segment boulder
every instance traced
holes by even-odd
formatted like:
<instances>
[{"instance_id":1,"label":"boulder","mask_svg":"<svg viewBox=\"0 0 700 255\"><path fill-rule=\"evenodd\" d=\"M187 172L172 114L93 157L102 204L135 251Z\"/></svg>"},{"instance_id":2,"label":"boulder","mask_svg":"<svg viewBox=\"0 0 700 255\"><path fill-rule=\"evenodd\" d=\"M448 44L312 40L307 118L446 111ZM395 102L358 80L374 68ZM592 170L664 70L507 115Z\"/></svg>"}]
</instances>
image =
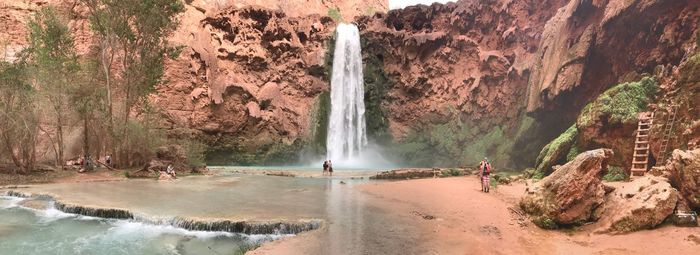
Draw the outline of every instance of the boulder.
<instances>
[{"instance_id":1,"label":"boulder","mask_svg":"<svg viewBox=\"0 0 700 255\"><path fill-rule=\"evenodd\" d=\"M665 167L668 174L671 185L677 189L682 197L689 207L696 210L700 210L700 149L686 151L678 150L673 151L671 158L668 161Z\"/></svg>"},{"instance_id":2,"label":"boulder","mask_svg":"<svg viewBox=\"0 0 700 255\"><path fill-rule=\"evenodd\" d=\"M605 201L605 189L601 181L601 176L607 171L608 161L613 155L612 149L597 149L579 154L575 159L564 165L556 167L554 172L540 181L528 187L526 196L520 201L520 205L524 211L534 216L534 222L539 226L549 228L564 225L579 224L597 220L602 212L601 208Z\"/></svg>"},{"instance_id":3,"label":"boulder","mask_svg":"<svg viewBox=\"0 0 700 255\"><path fill-rule=\"evenodd\" d=\"M623 233L645 229L651 229L662 223L667 217L673 213L678 201L678 193L665 178L652 176L647 176L638 178L617 188L607 196L604 212L601 218L601 232L618 233Z\"/></svg>"}]
</instances>

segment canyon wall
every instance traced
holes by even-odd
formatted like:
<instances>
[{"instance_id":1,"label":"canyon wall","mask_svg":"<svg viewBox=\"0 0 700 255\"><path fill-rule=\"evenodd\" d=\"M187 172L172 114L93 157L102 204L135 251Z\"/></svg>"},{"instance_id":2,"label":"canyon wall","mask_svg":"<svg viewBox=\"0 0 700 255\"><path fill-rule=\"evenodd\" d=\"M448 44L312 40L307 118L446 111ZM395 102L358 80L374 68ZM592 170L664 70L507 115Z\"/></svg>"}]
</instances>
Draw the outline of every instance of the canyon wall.
<instances>
[{"instance_id":1,"label":"canyon wall","mask_svg":"<svg viewBox=\"0 0 700 255\"><path fill-rule=\"evenodd\" d=\"M619 83L639 80L644 76L655 75L661 88L652 103L660 102L676 83L677 77L669 74L694 54L700 17L700 1L621 1L616 0L526 1L507 1L487 0L418 6L357 19L363 31L367 63L378 60L390 85L381 102L393 137L414 147L405 158L434 157L441 161L470 163L484 156L495 157L495 165L521 167L532 165L541 147L573 124L584 107L607 89ZM606 147L616 149L615 166L628 167L632 154L634 124L606 123L607 118L601 118L593 125L582 127L578 145L585 150ZM684 121L689 123L698 117L686 116ZM561 161L565 162L568 151L563 151ZM657 121L661 124L665 115L660 114ZM416 150L428 151L422 156ZM667 110L662 107L649 107L653 109ZM680 139L674 147L682 146Z\"/></svg>"},{"instance_id":2,"label":"canyon wall","mask_svg":"<svg viewBox=\"0 0 700 255\"><path fill-rule=\"evenodd\" d=\"M173 43L186 46L178 58L167 61L165 81L150 98L161 109L166 120L159 126L175 137L195 137L209 144L209 160L214 163L243 163L288 162L297 158L300 152L320 154L325 146L325 115L328 111L329 69L334 28L340 19L356 23L362 32L368 131L373 142L384 145L396 157L414 165L470 165L487 155L497 166L518 167L532 166L541 148L575 122L582 108L607 89L618 83L638 80L645 75L656 75L663 88L676 87L679 66L690 58L696 47L700 2L689 0L667 1L653 0L463 0L453 3L411 7L386 12L385 1L214 1L186 1L186 11L181 17L181 26L171 39ZM6 56L11 56L26 43L25 19L40 6L53 3L66 9L81 52L86 52L91 42L88 24L75 1L1 1L0 34L5 41ZM616 133L608 139L627 139L624 128L600 123L591 133ZM697 128L697 116L686 114L684 120L696 126L688 125L691 135ZM588 147L607 146L605 140ZM674 89L662 89L662 97ZM328 11L336 7L340 15ZM696 111L688 105L686 111Z\"/></svg>"}]
</instances>

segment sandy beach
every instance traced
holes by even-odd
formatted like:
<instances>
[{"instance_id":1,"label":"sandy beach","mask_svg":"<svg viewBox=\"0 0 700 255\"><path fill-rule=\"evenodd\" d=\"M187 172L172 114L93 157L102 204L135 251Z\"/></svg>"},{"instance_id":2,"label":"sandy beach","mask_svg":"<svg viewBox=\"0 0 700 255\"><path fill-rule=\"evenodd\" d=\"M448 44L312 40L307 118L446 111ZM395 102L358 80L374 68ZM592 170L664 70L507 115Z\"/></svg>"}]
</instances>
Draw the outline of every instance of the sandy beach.
<instances>
[{"instance_id":1,"label":"sandy beach","mask_svg":"<svg viewBox=\"0 0 700 255\"><path fill-rule=\"evenodd\" d=\"M252 254L358 254L413 254L698 254L700 250L700 233L697 228L683 228L672 226L663 226L657 229L636 232L623 235L594 234L591 226L573 230L546 231L534 226L517 208L517 201L524 193L526 184L500 185L487 194L481 192L477 180L473 177L468 177L410 180L390 182L376 182L353 187L364 197L367 208L374 208L390 218L389 222L376 222L374 226L365 228L377 232L371 233L373 240L367 241L359 248L351 244L352 240L330 240L329 227L266 244L252 252ZM334 250L334 245L342 248Z\"/></svg>"}]
</instances>

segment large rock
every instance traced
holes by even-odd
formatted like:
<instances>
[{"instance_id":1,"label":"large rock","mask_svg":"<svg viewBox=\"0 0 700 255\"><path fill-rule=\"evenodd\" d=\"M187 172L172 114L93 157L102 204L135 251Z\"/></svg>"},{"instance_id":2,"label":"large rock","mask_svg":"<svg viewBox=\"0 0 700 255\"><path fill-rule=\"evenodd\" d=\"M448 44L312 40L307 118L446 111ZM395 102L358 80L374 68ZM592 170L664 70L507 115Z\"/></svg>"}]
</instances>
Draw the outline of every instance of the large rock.
<instances>
[{"instance_id":1,"label":"large rock","mask_svg":"<svg viewBox=\"0 0 700 255\"><path fill-rule=\"evenodd\" d=\"M608 195L601 221L602 229L603 232L620 233L652 228L662 223L669 215L673 213L678 201L678 193L664 177L645 176L637 179L618 188Z\"/></svg>"},{"instance_id":2,"label":"large rock","mask_svg":"<svg viewBox=\"0 0 700 255\"><path fill-rule=\"evenodd\" d=\"M687 204L695 210L700 210L700 149L697 149L688 151L675 150L665 167L669 174L669 179L673 187L677 188Z\"/></svg>"},{"instance_id":3,"label":"large rock","mask_svg":"<svg viewBox=\"0 0 700 255\"><path fill-rule=\"evenodd\" d=\"M554 172L527 189L528 194L520 201L520 206L528 213L535 216L535 224L546 227L555 227L559 225L579 224L597 220L602 212L601 207L605 201L605 190L600 178L607 170L608 160L614 155L610 149L598 149L581 153L572 161L562 166L556 167Z\"/></svg>"}]
</instances>

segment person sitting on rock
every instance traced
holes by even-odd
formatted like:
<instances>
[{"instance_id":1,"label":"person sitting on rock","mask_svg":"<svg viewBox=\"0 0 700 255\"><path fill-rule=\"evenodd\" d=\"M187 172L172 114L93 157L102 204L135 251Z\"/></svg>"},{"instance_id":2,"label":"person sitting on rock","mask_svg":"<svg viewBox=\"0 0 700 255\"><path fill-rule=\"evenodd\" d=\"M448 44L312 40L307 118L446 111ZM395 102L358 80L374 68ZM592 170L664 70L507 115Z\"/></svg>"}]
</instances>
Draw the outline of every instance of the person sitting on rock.
<instances>
[{"instance_id":1,"label":"person sitting on rock","mask_svg":"<svg viewBox=\"0 0 700 255\"><path fill-rule=\"evenodd\" d=\"M167 174L171 176L173 177L171 178L177 179L176 174L176 173L173 166L171 165L173 164L169 164L166 169L166 174Z\"/></svg>"},{"instance_id":2,"label":"person sitting on rock","mask_svg":"<svg viewBox=\"0 0 700 255\"><path fill-rule=\"evenodd\" d=\"M112 167L112 161L111 156L112 155L108 154L105 157L105 162L107 167Z\"/></svg>"}]
</instances>

